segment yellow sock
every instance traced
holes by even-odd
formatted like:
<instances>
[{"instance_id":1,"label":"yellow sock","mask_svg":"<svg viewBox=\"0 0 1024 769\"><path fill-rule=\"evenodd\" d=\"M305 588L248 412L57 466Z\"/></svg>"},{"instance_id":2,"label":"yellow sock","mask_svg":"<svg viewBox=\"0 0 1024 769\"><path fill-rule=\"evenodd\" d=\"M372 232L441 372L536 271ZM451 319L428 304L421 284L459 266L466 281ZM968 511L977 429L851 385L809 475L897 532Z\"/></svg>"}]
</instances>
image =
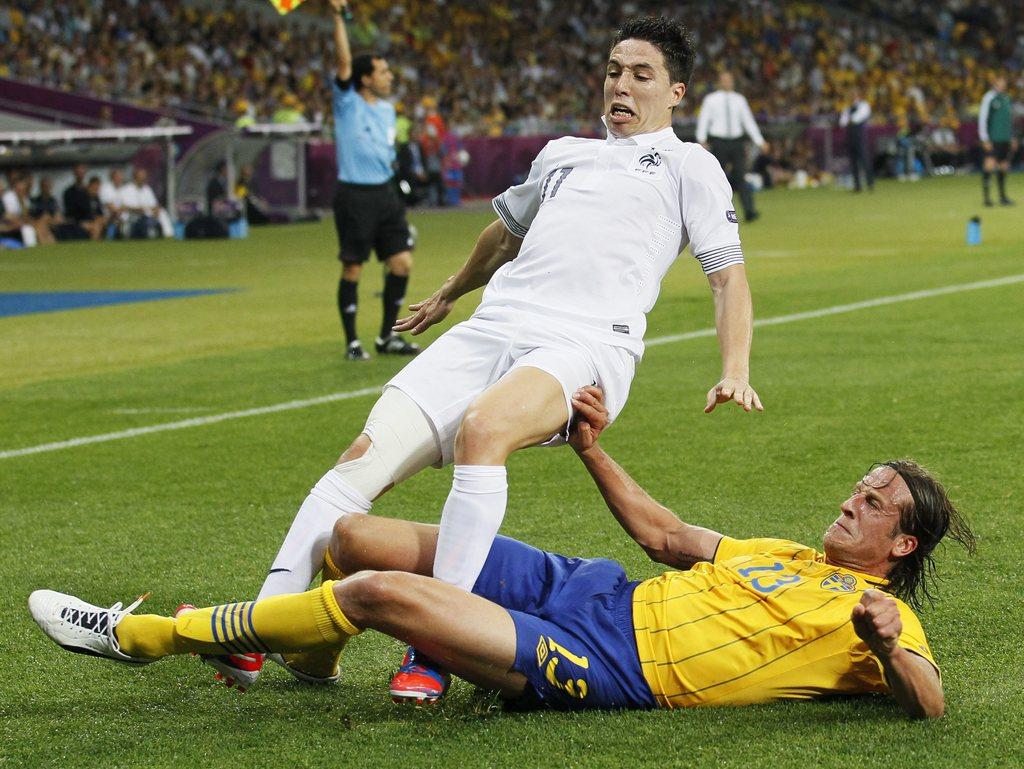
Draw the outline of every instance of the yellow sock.
<instances>
[{"instance_id":1,"label":"yellow sock","mask_svg":"<svg viewBox=\"0 0 1024 769\"><path fill-rule=\"evenodd\" d=\"M122 651L134 657L149 659L156 659L173 654L182 654L184 650L178 648L174 618L155 615L126 615L116 627L116 634Z\"/></svg>"},{"instance_id":2,"label":"yellow sock","mask_svg":"<svg viewBox=\"0 0 1024 769\"><path fill-rule=\"evenodd\" d=\"M333 595L333 581L328 581L319 587L304 593L276 596L257 602L244 602L199 609L184 614L175 619L154 617L150 615L126 616L117 627L117 635L122 649L126 654L154 659L171 654L190 652L209 654L256 652L295 652L336 645L361 631L346 618Z\"/></svg>"},{"instance_id":3,"label":"yellow sock","mask_svg":"<svg viewBox=\"0 0 1024 769\"><path fill-rule=\"evenodd\" d=\"M344 579L346 575L341 572L335 564L331 556L330 550L326 549L324 556L324 561L322 569L322 581L340 580Z\"/></svg>"},{"instance_id":4,"label":"yellow sock","mask_svg":"<svg viewBox=\"0 0 1024 769\"><path fill-rule=\"evenodd\" d=\"M339 644L313 650L283 655L288 665L301 672L317 678L327 679L339 674L341 656L348 638L344 638ZM329 549L324 553L324 563L322 569L322 578L324 582L344 579L346 575L341 572L334 562Z\"/></svg>"}]
</instances>

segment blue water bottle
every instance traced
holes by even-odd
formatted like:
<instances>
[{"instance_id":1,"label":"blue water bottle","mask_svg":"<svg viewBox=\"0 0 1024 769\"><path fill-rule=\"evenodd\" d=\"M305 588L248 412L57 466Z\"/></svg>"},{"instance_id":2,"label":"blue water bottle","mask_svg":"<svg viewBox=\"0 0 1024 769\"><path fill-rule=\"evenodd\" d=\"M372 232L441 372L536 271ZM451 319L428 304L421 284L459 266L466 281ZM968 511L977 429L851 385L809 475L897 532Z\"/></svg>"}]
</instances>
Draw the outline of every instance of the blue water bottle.
<instances>
[{"instance_id":1,"label":"blue water bottle","mask_svg":"<svg viewBox=\"0 0 1024 769\"><path fill-rule=\"evenodd\" d=\"M980 217L974 215L968 222L966 236L966 241L967 245L979 245L982 239L981 230L981 222Z\"/></svg>"}]
</instances>

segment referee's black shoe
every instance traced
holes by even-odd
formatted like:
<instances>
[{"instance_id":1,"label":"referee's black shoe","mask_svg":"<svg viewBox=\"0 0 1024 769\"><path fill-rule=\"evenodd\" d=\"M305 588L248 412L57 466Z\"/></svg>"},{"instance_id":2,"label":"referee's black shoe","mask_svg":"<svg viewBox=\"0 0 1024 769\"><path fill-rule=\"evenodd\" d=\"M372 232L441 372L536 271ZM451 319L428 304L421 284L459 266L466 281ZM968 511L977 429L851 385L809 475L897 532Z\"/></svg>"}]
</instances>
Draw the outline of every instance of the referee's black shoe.
<instances>
[{"instance_id":1,"label":"referee's black shoe","mask_svg":"<svg viewBox=\"0 0 1024 769\"><path fill-rule=\"evenodd\" d=\"M406 356L413 356L418 354L421 350L420 345L406 341L400 334L392 334L385 338L375 338L375 347L378 353L383 354Z\"/></svg>"},{"instance_id":2,"label":"referee's black shoe","mask_svg":"<svg viewBox=\"0 0 1024 769\"><path fill-rule=\"evenodd\" d=\"M370 355L363 349L361 344L357 339L348 345L346 352L346 359L348 360L361 361L370 359Z\"/></svg>"}]
</instances>

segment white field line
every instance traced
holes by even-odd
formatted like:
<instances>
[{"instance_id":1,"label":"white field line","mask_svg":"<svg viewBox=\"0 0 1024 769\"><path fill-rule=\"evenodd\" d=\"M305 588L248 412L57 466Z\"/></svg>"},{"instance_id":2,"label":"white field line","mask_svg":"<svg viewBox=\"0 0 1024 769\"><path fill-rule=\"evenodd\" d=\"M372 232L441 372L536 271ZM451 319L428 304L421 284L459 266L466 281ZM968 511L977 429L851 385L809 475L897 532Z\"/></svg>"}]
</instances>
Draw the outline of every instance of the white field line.
<instances>
[{"instance_id":1,"label":"white field line","mask_svg":"<svg viewBox=\"0 0 1024 769\"><path fill-rule=\"evenodd\" d=\"M754 320L753 326L760 327L784 324L798 321L818 318L882 306L964 292L1008 285L1024 282L1024 273L995 279L948 286L867 300L808 311ZM703 337L715 336L716 331L713 327L696 331L659 337L647 341L646 346L654 346Z\"/></svg>"},{"instance_id":2,"label":"white field line","mask_svg":"<svg viewBox=\"0 0 1024 769\"><path fill-rule=\"evenodd\" d=\"M381 393L381 386L334 393L318 397L292 401L261 407L206 416L54 442L23 448L0 451L0 460L141 436L155 433L203 426L231 420L306 408L318 405ZM755 327L771 326L824 317L910 301L1009 285L1024 282L1024 273L989 280L960 284L890 296L756 320ZM657 346L692 339L714 336L716 332L713 327L690 332L653 338L647 341L647 346Z\"/></svg>"},{"instance_id":3,"label":"white field line","mask_svg":"<svg viewBox=\"0 0 1024 769\"><path fill-rule=\"evenodd\" d=\"M161 432L208 425L230 420L305 408L331 402L361 397L367 395L380 393L382 387L378 386L352 391L335 393L313 398L292 401L256 408L192 418L184 420L65 440L19 449L0 451L0 459L4 459L71 448L91 444L118 440Z\"/></svg>"}]
</instances>

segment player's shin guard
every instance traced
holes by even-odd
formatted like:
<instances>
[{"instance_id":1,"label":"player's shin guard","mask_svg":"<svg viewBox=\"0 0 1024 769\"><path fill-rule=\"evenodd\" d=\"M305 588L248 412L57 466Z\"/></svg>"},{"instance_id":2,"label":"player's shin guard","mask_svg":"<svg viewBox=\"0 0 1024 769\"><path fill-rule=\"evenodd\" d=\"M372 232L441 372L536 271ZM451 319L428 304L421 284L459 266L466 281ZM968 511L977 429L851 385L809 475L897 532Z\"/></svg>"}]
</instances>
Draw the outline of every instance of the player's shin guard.
<instances>
[{"instance_id":1,"label":"player's shin guard","mask_svg":"<svg viewBox=\"0 0 1024 769\"><path fill-rule=\"evenodd\" d=\"M277 555L258 596L258 600L272 596L305 591L321 568L334 525L338 518L347 514L369 512L372 503L347 481L343 464L329 470L317 483L301 506Z\"/></svg>"},{"instance_id":2,"label":"player's shin guard","mask_svg":"<svg viewBox=\"0 0 1024 769\"><path fill-rule=\"evenodd\" d=\"M479 575L504 516L507 500L507 474L504 466L481 466L457 465L454 469L453 485L443 510L433 569L433 577L470 591Z\"/></svg>"},{"instance_id":3,"label":"player's shin guard","mask_svg":"<svg viewBox=\"0 0 1024 769\"><path fill-rule=\"evenodd\" d=\"M154 659L172 654L193 653L209 655L300 651L338 645L361 631L344 615L333 594L334 582L330 581L305 593L278 596L255 602L243 602L199 609L182 614L173 619L143 615L125 617L117 627L118 640L125 653Z\"/></svg>"}]
</instances>

